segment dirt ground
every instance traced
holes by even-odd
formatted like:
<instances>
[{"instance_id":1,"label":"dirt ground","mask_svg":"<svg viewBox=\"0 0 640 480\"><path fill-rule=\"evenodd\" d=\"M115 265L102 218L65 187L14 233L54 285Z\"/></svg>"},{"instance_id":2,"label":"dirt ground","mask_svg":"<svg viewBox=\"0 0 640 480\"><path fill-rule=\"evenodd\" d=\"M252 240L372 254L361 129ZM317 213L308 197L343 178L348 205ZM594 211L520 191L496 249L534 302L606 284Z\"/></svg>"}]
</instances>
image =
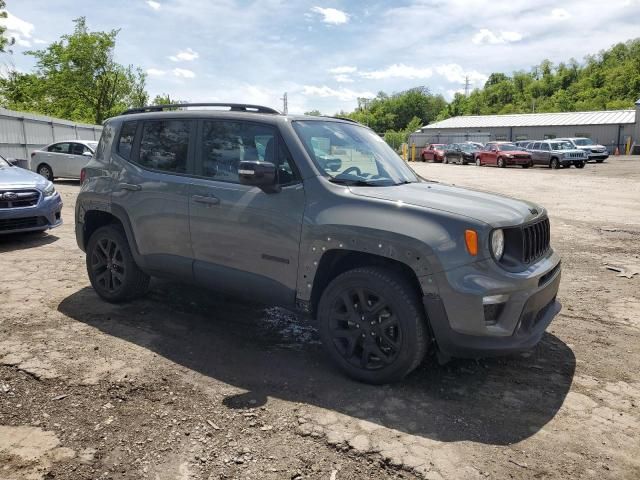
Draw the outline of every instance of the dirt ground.
<instances>
[{"instance_id":1,"label":"dirt ground","mask_svg":"<svg viewBox=\"0 0 640 480\"><path fill-rule=\"evenodd\" d=\"M88 284L83 254L75 245L73 216L78 183L56 182L64 200L65 226L44 234L0 238L0 479L289 479L418 478L439 479L640 478L640 272L640 231L640 159L613 159L598 165L559 170L415 164L415 168L427 178L523 197L548 207L552 224L552 242L563 258L563 277L559 297L564 306L541 343L531 352L506 358L472 361L455 360L441 367L431 358L400 385L376 387L359 384L340 375L325 357L312 324L285 311L223 298L197 288L156 280L147 298L117 307L99 300ZM605 268L605 263L620 266L630 279Z\"/></svg>"}]
</instances>

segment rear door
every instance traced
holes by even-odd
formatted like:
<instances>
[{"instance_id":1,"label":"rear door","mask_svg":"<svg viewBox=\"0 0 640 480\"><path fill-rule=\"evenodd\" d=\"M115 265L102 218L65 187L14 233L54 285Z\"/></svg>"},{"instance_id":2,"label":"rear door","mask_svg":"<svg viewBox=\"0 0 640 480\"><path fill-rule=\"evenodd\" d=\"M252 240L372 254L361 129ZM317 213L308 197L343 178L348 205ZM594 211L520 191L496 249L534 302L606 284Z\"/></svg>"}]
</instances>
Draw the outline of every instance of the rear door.
<instances>
[{"instance_id":1,"label":"rear door","mask_svg":"<svg viewBox=\"0 0 640 480\"><path fill-rule=\"evenodd\" d=\"M69 166L67 157L69 156L70 148L70 143L66 142L60 142L49 146L43 156L44 156L43 160L38 163L47 163L52 169L54 176L59 177L65 177L69 176Z\"/></svg>"},{"instance_id":2,"label":"rear door","mask_svg":"<svg viewBox=\"0 0 640 480\"><path fill-rule=\"evenodd\" d=\"M303 185L296 173L295 166L277 129L271 125L245 121L214 119L200 121L195 169L199 178L194 180L189 201L190 209L190 226L194 257L194 276L197 281L215 289L254 300L286 305L294 304L297 278L299 245L305 201ZM243 160L272 162L278 166L280 191L268 193L257 187L239 184L238 165Z\"/></svg>"},{"instance_id":3,"label":"rear door","mask_svg":"<svg viewBox=\"0 0 640 480\"><path fill-rule=\"evenodd\" d=\"M550 145L546 142L541 142L539 146L539 164L545 165L549 165L551 157L551 152Z\"/></svg>"},{"instance_id":4,"label":"rear door","mask_svg":"<svg viewBox=\"0 0 640 480\"><path fill-rule=\"evenodd\" d=\"M189 230L188 199L193 169L193 146L195 139L195 121L183 118L165 118L124 122L119 130L116 150L114 154L120 157L117 163L122 166L114 180L112 207L128 217L138 251L142 256L146 268L157 274L171 274L183 279L192 279L192 254Z\"/></svg>"}]
</instances>

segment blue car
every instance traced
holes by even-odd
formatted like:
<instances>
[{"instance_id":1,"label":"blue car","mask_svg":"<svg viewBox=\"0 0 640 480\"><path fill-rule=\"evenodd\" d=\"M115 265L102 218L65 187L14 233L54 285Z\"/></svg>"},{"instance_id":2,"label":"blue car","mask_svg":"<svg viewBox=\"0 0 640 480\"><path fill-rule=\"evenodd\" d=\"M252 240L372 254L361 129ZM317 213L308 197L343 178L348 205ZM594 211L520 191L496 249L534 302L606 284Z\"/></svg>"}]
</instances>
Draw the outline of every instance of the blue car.
<instances>
[{"instance_id":1,"label":"blue car","mask_svg":"<svg viewBox=\"0 0 640 480\"><path fill-rule=\"evenodd\" d=\"M36 173L14 166L6 160L0 156L0 234L43 231L62 225L61 210L63 205L60 195L55 189L53 183Z\"/></svg>"}]
</instances>

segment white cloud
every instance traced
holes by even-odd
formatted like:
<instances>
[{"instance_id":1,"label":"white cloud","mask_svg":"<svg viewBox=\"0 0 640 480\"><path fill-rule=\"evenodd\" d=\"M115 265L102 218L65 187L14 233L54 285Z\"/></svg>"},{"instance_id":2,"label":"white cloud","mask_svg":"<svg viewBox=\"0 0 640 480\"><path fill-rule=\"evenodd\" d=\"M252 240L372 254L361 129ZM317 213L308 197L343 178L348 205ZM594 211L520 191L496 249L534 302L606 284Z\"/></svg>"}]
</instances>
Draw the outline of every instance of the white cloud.
<instances>
[{"instance_id":1,"label":"white cloud","mask_svg":"<svg viewBox=\"0 0 640 480\"><path fill-rule=\"evenodd\" d=\"M487 29L482 29L474 35L472 39L472 42L477 45L488 44L501 44L517 42L523 39L523 35L518 32L502 31L497 34Z\"/></svg>"},{"instance_id":2,"label":"white cloud","mask_svg":"<svg viewBox=\"0 0 640 480\"><path fill-rule=\"evenodd\" d=\"M194 72L190 70L181 68L174 68L171 72L174 76L182 78L193 78L196 76Z\"/></svg>"},{"instance_id":3,"label":"white cloud","mask_svg":"<svg viewBox=\"0 0 640 480\"><path fill-rule=\"evenodd\" d=\"M32 34L35 28L33 24L23 20L7 11L7 18L0 18L0 24L6 27L6 36L14 38L16 45L24 47L32 47Z\"/></svg>"},{"instance_id":4,"label":"white cloud","mask_svg":"<svg viewBox=\"0 0 640 480\"><path fill-rule=\"evenodd\" d=\"M335 67L328 70L330 73L335 74L344 74L353 73L357 71L357 67L351 66L338 66L340 67Z\"/></svg>"},{"instance_id":5,"label":"white cloud","mask_svg":"<svg viewBox=\"0 0 640 480\"><path fill-rule=\"evenodd\" d=\"M434 67L437 74L446 78L449 82L463 84L466 80L468 78L471 85L479 87L484 85L489 76L475 70L465 71L461 65L451 63L453 64L445 64Z\"/></svg>"},{"instance_id":6,"label":"white cloud","mask_svg":"<svg viewBox=\"0 0 640 480\"><path fill-rule=\"evenodd\" d=\"M343 74L338 74L340 75L335 75L334 78L337 82L342 83L353 83L354 81L349 75Z\"/></svg>"},{"instance_id":7,"label":"white cloud","mask_svg":"<svg viewBox=\"0 0 640 480\"><path fill-rule=\"evenodd\" d=\"M347 23L349 20L349 16L346 12L333 8L324 8L315 6L311 8L311 12L312 11L319 14L323 17L322 22L329 24L338 25Z\"/></svg>"},{"instance_id":8,"label":"white cloud","mask_svg":"<svg viewBox=\"0 0 640 480\"><path fill-rule=\"evenodd\" d=\"M33 42L35 44L47 44L47 41L39 38L35 38Z\"/></svg>"},{"instance_id":9,"label":"white cloud","mask_svg":"<svg viewBox=\"0 0 640 480\"><path fill-rule=\"evenodd\" d=\"M571 14L566 10L562 8L556 8L551 11L551 18L555 20L566 20L570 18Z\"/></svg>"},{"instance_id":10,"label":"white cloud","mask_svg":"<svg viewBox=\"0 0 640 480\"><path fill-rule=\"evenodd\" d=\"M165 76L167 73L167 71L153 68L149 68L151 69L147 69L146 72L149 76Z\"/></svg>"},{"instance_id":11,"label":"white cloud","mask_svg":"<svg viewBox=\"0 0 640 480\"><path fill-rule=\"evenodd\" d=\"M360 76L369 79L384 79L393 78L416 79L423 79L430 78L433 74L432 69L427 67L423 68L418 68L406 65L401 63L402 64L393 64L382 70L378 70L365 72L360 72Z\"/></svg>"},{"instance_id":12,"label":"white cloud","mask_svg":"<svg viewBox=\"0 0 640 480\"><path fill-rule=\"evenodd\" d=\"M180 51L175 55L167 57L174 62L185 61L192 61L199 58L199 54L190 48L186 48L188 49Z\"/></svg>"},{"instance_id":13,"label":"white cloud","mask_svg":"<svg viewBox=\"0 0 640 480\"><path fill-rule=\"evenodd\" d=\"M330 97L334 97L342 101L353 101L360 97L372 98L376 95L371 92L366 91L358 92L346 88L334 89L327 86L321 86L323 87L304 85L302 94L307 96Z\"/></svg>"},{"instance_id":14,"label":"white cloud","mask_svg":"<svg viewBox=\"0 0 640 480\"><path fill-rule=\"evenodd\" d=\"M161 4L159 2L152 0L146 0L147 5L154 10L157 11L161 8Z\"/></svg>"},{"instance_id":15,"label":"white cloud","mask_svg":"<svg viewBox=\"0 0 640 480\"><path fill-rule=\"evenodd\" d=\"M180 68L175 68L171 70L165 70L153 68L150 68L145 71L149 76L156 77L163 77L169 75L180 78L195 78L195 73L191 70Z\"/></svg>"}]
</instances>

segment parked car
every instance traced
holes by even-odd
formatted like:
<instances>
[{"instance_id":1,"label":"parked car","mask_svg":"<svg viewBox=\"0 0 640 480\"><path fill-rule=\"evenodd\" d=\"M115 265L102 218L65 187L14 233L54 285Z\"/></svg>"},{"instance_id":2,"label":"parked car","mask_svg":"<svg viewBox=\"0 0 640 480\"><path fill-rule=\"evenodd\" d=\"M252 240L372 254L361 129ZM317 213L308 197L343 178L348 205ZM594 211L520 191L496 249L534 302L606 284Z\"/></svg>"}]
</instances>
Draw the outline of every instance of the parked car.
<instances>
[{"instance_id":1,"label":"parked car","mask_svg":"<svg viewBox=\"0 0 640 480\"><path fill-rule=\"evenodd\" d=\"M53 184L39 175L28 170L13 165L0 156L0 234L17 233L35 231L42 231L60 226L62 222L61 214L62 202L60 195L56 191Z\"/></svg>"},{"instance_id":2,"label":"parked car","mask_svg":"<svg viewBox=\"0 0 640 480\"><path fill-rule=\"evenodd\" d=\"M425 161L442 162L444 159L444 150L445 144L430 144L421 151L421 157L422 161L427 162Z\"/></svg>"},{"instance_id":3,"label":"parked car","mask_svg":"<svg viewBox=\"0 0 640 480\"><path fill-rule=\"evenodd\" d=\"M485 146L476 156L476 165L480 166L487 165L495 165L502 168L508 165L519 165L525 168L529 168L532 164L531 154L518 147L513 143L507 142L488 142Z\"/></svg>"},{"instance_id":4,"label":"parked car","mask_svg":"<svg viewBox=\"0 0 640 480\"><path fill-rule=\"evenodd\" d=\"M587 153L589 160L593 160L598 163L602 163L608 158L609 154L607 148L603 145L597 144L589 138L583 137L572 137L570 138L560 138L556 140L562 140L570 142L574 147L583 150Z\"/></svg>"},{"instance_id":5,"label":"parked car","mask_svg":"<svg viewBox=\"0 0 640 480\"><path fill-rule=\"evenodd\" d=\"M160 111L158 106L136 109L106 121L97 154L83 170L83 181L76 205L76 236L79 247L85 251L89 280L99 296L108 302L121 302L145 295L151 274L191 282L248 300L293 308L315 318L321 340L334 363L353 378L369 383L383 383L401 379L420 364L428 350L441 358L503 354L534 347L561 306L556 300L561 273L560 258L550 245L550 223L545 209L529 202L426 180L417 175L373 130L352 121L323 117L284 115L266 107L231 104L228 111L187 109L221 104L197 104L179 111ZM233 158L237 166L236 175L220 177L216 165L220 158ZM342 158L337 172L319 159L329 152ZM171 152L173 163L156 164L151 153L165 157ZM263 152L253 146L265 145Z\"/></svg>"},{"instance_id":6,"label":"parked car","mask_svg":"<svg viewBox=\"0 0 640 480\"><path fill-rule=\"evenodd\" d=\"M444 151L444 156L443 163L458 163L464 165L475 162L475 155L479 150L474 144L468 143L460 143L454 144L447 145Z\"/></svg>"},{"instance_id":7,"label":"parked car","mask_svg":"<svg viewBox=\"0 0 640 480\"><path fill-rule=\"evenodd\" d=\"M580 149L575 148L570 142L561 140L547 140L543 141L537 141L530 144L527 150L531 153L532 159L534 165L543 165L554 169L558 169L562 167L569 167L573 165L577 168L584 168L586 162L588 158L587 153Z\"/></svg>"},{"instance_id":8,"label":"parked car","mask_svg":"<svg viewBox=\"0 0 640 480\"><path fill-rule=\"evenodd\" d=\"M75 179L79 179L81 170L94 155L98 142L94 141L76 140L69 140L67 141L55 142L31 153L30 165L30 169L51 181L59 177Z\"/></svg>"}]
</instances>

